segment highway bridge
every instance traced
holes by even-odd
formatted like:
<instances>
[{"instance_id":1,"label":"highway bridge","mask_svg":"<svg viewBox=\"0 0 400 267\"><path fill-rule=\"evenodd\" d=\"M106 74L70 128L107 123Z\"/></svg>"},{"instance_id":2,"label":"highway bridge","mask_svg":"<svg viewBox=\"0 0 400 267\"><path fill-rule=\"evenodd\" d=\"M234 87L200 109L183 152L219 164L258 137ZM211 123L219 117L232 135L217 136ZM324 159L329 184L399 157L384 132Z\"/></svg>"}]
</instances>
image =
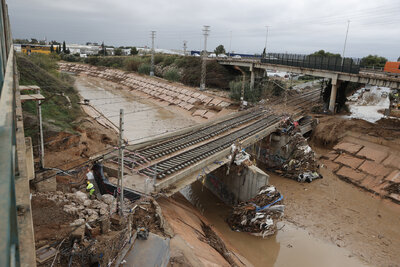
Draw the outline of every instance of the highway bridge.
<instances>
[{"instance_id":1,"label":"highway bridge","mask_svg":"<svg viewBox=\"0 0 400 267\"><path fill-rule=\"evenodd\" d=\"M216 59L219 64L249 68L251 75L250 80L251 88L254 88L254 82L257 71L273 71L285 72L303 75L307 75L329 79L331 80L332 87L329 105L329 110L334 112L338 87L342 81L354 82L392 88L393 89L400 89L400 76L393 75L380 71L375 71L361 68L360 59L344 58L345 59L314 56L283 54L268 54L266 58L243 59L221 58Z\"/></svg>"}]
</instances>

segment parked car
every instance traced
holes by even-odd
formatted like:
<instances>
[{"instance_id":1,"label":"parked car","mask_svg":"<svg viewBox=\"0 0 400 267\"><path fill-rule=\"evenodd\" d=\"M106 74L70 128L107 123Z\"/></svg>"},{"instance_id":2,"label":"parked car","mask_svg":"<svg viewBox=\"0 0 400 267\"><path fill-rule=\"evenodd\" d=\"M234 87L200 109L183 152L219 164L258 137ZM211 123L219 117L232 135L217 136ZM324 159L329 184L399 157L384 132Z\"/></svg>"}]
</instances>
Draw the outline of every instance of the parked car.
<instances>
[{"instance_id":1,"label":"parked car","mask_svg":"<svg viewBox=\"0 0 400 267\"><path fill-rule=\"evenodd\" d=\"M241 56L240 55L236 55L231 58L235 59L241 59Z\"/></svg>"},{"instance_id":2,"label":"parked car","mask_svg":"<svg viewBox=\"0 0 400 267\"><path fill-rule=\"evenodd\" d=\"M229 57L225 54L218 54L218 56L216 57L221 58L225 58Z\"/></svg>"},{"instance_id":3,"label":"parked car","mask_svg":"<svg viewBox=\"0 0 400 267\"><path fill-rule=\"evenodd\" d=\"M200 54L196 53L194 53L193 56L198 57L200 57Z\"/></svg>"},{"instance_id":4,"label":"parked car","mask_svg":"<svg viewBox=\"0 0 400 267\"><path fill-rule=\"evenodd\" d=\"M215 58L218 56L214 53L212 53L207 57L211 58Z\"/></svg>"}]
</instances>

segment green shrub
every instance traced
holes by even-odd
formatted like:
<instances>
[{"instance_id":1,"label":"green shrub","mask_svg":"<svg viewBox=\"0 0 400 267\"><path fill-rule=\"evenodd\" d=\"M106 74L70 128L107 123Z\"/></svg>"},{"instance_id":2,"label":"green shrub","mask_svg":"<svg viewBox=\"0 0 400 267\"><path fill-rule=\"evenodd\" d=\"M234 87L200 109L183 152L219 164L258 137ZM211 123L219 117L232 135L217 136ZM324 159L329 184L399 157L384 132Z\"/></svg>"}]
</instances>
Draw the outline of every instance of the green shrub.
<instances>
[{"instance_id":1,"label":"green shrub","mask_svg":"<svg viewBox=\"0 0 400 267\"><path fill-rule=\"evenodd\" d=\"M180 76L179 72L175 69L171 69L167 71L166 71L163 77L168 80L171 81L178 81L180 80Z\"/></svg>"},{"instance_id":2,"label":"green shrub","mask_svg":"<svg viewBox=\"0 0 400 267\"><path fill-rule=\"evenodd\" d=\"M144 63L140 64L138 68L138 72L141 74L144 74L149 75L151 70L151 68L150 64L149 64Z\"/></svg>"},{"instance_id":3,"label":"green shrub","mask_svg":"<svg viewBox=\"0 0 400 267\"><path fill-rule=\"evenodd\" d=\"M124 68L128 71L136 71L134 72L138 71L139 66L141 63L141 61L135 58L127 60L126 60L124 64Z\"/></svg>"},{"instance_id":4,"label":"green shrub","mask_svg":"<svg viewBox=\"0 0 400 267\"><path fill-rule=\"evenodd\" d=\"M163 61L162 65L165 67L165 66L169 66L169 65L173 64L177 57L175 56L166 56Z\"/></svg>"},{"instance_id":5,"label":"green shrub","mask_svg":"<svg viewBox=\"0 0 400 267\"><path fill-rule=\"evenodd\" d=\"M185 59L184 57L180 57L176 59L175 62L174 62L177 67L180 68L184 67L185 63Z\"/></svg>"},{"instance_id":6,"label":"green shrub","mask_svg":"<svg viewBox=\"0 0 400 267\"><path fill-rule=\"evenodd\" d=\"M158 64L162 62L164 60L164 56L160 54L156 54L154 57L154 64Z\"/></svg>"}]
</instances>

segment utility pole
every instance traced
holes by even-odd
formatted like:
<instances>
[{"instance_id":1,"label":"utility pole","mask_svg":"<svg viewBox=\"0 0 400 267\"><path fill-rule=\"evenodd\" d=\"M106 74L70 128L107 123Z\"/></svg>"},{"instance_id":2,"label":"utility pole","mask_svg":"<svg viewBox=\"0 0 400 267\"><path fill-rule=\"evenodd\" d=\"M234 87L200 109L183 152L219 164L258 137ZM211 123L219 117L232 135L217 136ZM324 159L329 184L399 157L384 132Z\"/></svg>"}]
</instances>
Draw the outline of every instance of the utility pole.
<instances>
[{"instance_id":1,"label":"utility pole","mask_svg":"<svg viewBox=\"0 0 400 267\"><path fill-rule=\"evenodd\" d=\"M266 28L266 34L265 45L264 50L265 48L265 52L267 55L267 49L266 51L267 47L267 43L268 37L269 27L271 26L265 26Z\"/></svg>"},{"instance_id":2,"label":"utility pole","mask_svg":"<svg viewBox=\"0 0 400 267\"><path fill-rule=\"evenodd\" d=\"M185 40L184 39L183 44L184 56L186 56L187 45L187 41Z\"/></svg>"},{"instance_id":3,"label":"utility pole","mask_svg":"<svg viewBox=\"0 0 400 267\"><path fill-rule=\"evenodd\" d=\"M123 138L124 126L124 119L123 121L124 114L124 110L120 108L120 114L119 133L120 131L119 138L119 165L118 180L120 192L120 199L119 212L120 216L123 216L124 200L123 175L124 177L124 146L125 146Z\"/></svg>"},{"instance_id":4,"label":"utility pole","mask_svg":"<svg viewBox=\"0 0 400 267\"><path fill-rule=\"evenodd\" d=\"M40 168L44 168L44 149L43 132L42 119L41 104L41 100L38 100L37 105L37 109L39 128L39 141L40 147L39 151L40 161ZM37 93L40 94L40 90L37 90Z\"/></svg>"},{"instance_id":5,"label":"utility pole","mask_svg":"<svg viewBox=\"0 0 400 267\"><path fill-rule=\"evenodd\" d=\"M341 64L343 67L344 59L345 51L347 40L349 28L350 22L350 20L348 20L347 23L347 28L346 32L344 45L342 55L342 60Z\"/></svg>"},{"instance_id":6,"label":"utility pole","mask_svg":"<svg viewBox=\"0 0 400 267\"><path fill-rule=\"evenodd\" d=\"M229 49L229 53L228 55L230 58L231 54L231 49L232 35L232 31L230 31L230 38Z\"/></svg>"},{"instance_id":7,"label":"utility pole","mask_svg":"<svg viewBox=\"0 0 400 267\"><path fill-rule=\"evenodd\" d=\"M156 31L151 31L152 44L151 55L151 67L150 76L154 76L154 51L155 53L154 48L154 42Z\"/></svg>"},{"instance_id":8,"label":"utility pole","mask_svg":"<svg viewBox=\"0 0 400 267\"><path fill-rule=\"evenodd\" d=\"M206 49L207 45L207 38L209 34L210 29L209 31L210 26L203 26L204 44L204 48L202 60L201 79L200 85L200 89L201 91L205 90L206 86L206 67L207 53Z\"/></svg>"}]
</instances>

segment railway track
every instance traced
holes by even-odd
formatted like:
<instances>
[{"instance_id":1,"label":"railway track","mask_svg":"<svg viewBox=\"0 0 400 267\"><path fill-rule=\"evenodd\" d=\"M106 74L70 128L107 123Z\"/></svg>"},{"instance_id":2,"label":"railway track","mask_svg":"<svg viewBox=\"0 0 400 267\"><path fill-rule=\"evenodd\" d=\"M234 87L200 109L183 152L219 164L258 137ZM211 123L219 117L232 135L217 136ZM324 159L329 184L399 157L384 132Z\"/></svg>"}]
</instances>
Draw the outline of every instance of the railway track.
<instances>
[{"instance_id":1,"label":"railway track","mask_svg":"<svg viewBox=\"0 0 400 267\"><path fill-rule=\"evenodd\" d=\"M148 146L135 151L130 151L130 153L126 155L127 159L125 160L130 168L141 166L147 162L157 159L201 142L205 141L225 132L259 118L265 113L260 109L255 111L251 111L236 117L202 128L195 132L191 132L177 136L173 138L157 144Z\"/></svg>"},{"instance_id":2,"label":"railway track","mask_svg":"<svg viewBox=\"0 0 400 267\"><path fill-rule=\"evenodd\" d=\"M156 174L157 179L162 179L179 171L180 170L189 166L231 146L234 142L238 140L240 141L254 134L279 121L280 117L270 113L268 116L264 117L253 123L228 135L219 138L202 145L183 152L179 154L161 161L157 163L141 169L138 172L140 173L153 178Z\"/></svg>"}]
</instances>

